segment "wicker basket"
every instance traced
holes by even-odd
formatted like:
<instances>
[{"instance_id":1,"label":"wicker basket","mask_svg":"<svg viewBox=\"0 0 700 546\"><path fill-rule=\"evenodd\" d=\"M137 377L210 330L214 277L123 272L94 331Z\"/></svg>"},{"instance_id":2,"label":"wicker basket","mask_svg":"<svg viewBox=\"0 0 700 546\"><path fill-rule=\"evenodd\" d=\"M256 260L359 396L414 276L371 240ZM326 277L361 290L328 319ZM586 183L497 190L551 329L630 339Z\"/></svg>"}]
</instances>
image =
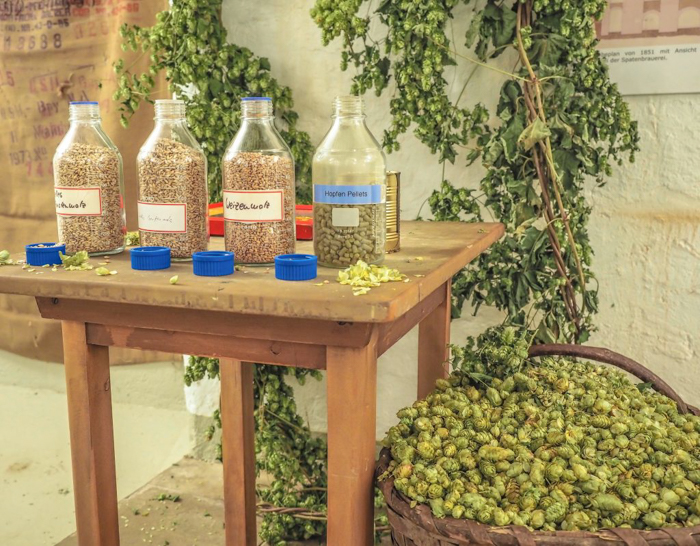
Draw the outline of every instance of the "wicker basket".
<instances>
[{"instance_id":1,"label":"wicker basket","mask_svg":"<svg viewBox=\"0 0 700 546\"><path fill-rule=\"evenodd\" d=\"M521 526L493 527L469 520L446 518L440 519L434 518L428 505L421 505L411 508L407 499L393 487L393 478L377 483L385 496L392 537L392 544L396 546L562 546L700 546L700 526L642 531L624 528L607 529L596 532L568 531L536 532ZM529 350L532 357L551 355L569 356L602 362L614 365L653 385L655 389L677 402L680 411L700 415L700 410L684 403L676 393L664 381L635 361L606 349L573 345L536 345ZM392 460L388 449L383 449L377 464L377 476L385 472Z\"/></svg>"}]
</instances>

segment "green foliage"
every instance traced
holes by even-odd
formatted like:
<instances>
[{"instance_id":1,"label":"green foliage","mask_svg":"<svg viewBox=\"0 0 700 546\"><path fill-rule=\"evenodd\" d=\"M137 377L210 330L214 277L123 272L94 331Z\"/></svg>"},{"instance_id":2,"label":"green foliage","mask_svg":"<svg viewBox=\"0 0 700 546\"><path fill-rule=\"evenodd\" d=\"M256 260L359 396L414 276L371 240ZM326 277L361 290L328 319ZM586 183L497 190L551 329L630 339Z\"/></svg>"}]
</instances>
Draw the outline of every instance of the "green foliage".
<instances>
[{"instance_id":1,"label":"green foliage","mask_svg":"<svg viewBox=\"0 0 700 546\"><path fill-rule=\"evenodd\" d=\"M302 507L314 512L325 513L327 476L326 472L327 448L325 441L313 435L297 411L293 390L286 379L291 375L302 384L309 375L319 380L321 376L318 371L257 364L254 370L254 385L256 461L256 473L264 472L274 479L269 487L260 487L257 492L260 500L278 507ZM286 540L302 540L323 535L326 521L300 519L288 514L265 513L259 532L262 539L274 546L283 545ZM206 377L219 379L219 361L215 359L191 356L185 374L185 381L188 386ZM215 415L215 424L209 429L209 438L221 424L219 411Z\"/></svg>"},{"instance_id":2,"label":"green foliage","mask_svg":"<svg viewBox=\"0 0 700 546\"><path fill-rule=\"evenodd\" d=\"M452 359L451 364L454 369L460 369L474 379L479 377L500 378L517 373L528 362L528 350L531 344L531 337L528 332L511 327L504 327L500 326L489 328L477 338L469 336L464 346L451 345L451 351Z\"/></svg>"},{"instance_id":3,"label":"green foliage","mask_svg":"<svg viewBox=\"0 0 700 546\"><path fill-rule=\"evenodd\" d=\"M187 105L187 119L192 132L203 147L208 161L208 173L211 202L221 201L221 162L225 150L240 125L239 99L248 96L266 96L273 99L278 120L283 122L282 136L291 148L295 161L299 202L310 202L310 178L313 149L308 134L297 129L298 114L292 110L293 103L291 89L281 85L271 76L269 60L255 55L248 49L227 42L227 33L221 22L220 16L222 0L174 0L171 8L158 14L156 25L148 28L124 25L120 31L124 40L123 49L136 51L140 49L150 57L150 68L144 73L134 73L120 61L114 64L119 84L113 98L120 103L121 120L124 127L143 101L151 102L151 96L163 91L154 89L158 75L164 71L171 92L177 92Z\"/></svg>"},{"instance_id":4,"label":"green foliage","mask_svg":"<svg viewBox=\"0 0 700 546\"><path fill-rule=\"evenodd\" d=\"M399 150L399 137L409 130L443 162L454 163L462 149L467 166L479 159L487 170L477 191L455 187L445 179L428 200L436 221L481 221L483 214L506 225L506 236L453 280L453 314L457 316L468 299L477 310L483 303L507 312L506 323L536 331L536 341L585 341L593 328L592 317L598 308L597 285L590 269L592 254L588 234L589 207L583 195L584 182L592 179L600 186L627 154L633 161L638 141L637 127L595 47L594 21L602 16L605 0L536 0L527 2L490 0L475 6L464 39L465 47L474 49L475 58L457 51L451 19L465 17L464 5L471 0L381 1L377 5L359 0L318 0L310 13L322 30L324 44L341 37L343 45L341 68L356 67L352 91L360 94L372 89L380 96L392 82L391 127L384 132L383 146L389 151ZM482 104L466 108L461 103L475 69L489 68L504 75L497 106L492 118ZM466 83L454 99L445 73L448 68ZM499 69L492 60L507 52L516 66L509 72ZM371 36L369 28L382 30L382 36ZM476 66L464 75L466 62Z\"/></svg>"}]
</instances>

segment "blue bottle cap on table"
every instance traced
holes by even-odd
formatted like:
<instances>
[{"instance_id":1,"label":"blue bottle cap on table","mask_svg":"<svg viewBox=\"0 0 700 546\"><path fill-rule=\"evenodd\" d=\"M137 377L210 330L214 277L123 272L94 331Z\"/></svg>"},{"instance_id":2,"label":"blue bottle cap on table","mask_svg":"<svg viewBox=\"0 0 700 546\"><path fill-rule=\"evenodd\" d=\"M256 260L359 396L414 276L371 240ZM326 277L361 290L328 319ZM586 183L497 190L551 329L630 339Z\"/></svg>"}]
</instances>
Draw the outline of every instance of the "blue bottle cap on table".
<instances>
[{"instance_id":1,"label":"blue bottle cap on table","mask_svg":"<svg viewBox=\"0 0 700 546\"><path fill-rule=\"evenodd\" d=\"M130 249L131 265L132 269L137 270L160 270L169 268L171 265L171 251L169 247L149 246L143 246Z\"/></svg>"},{"instance_id":2,"label":"blue bottle cap on table","mask_svg":"<svg viewBox=\"0 0 700 546\"><path fill-rule=\"evenodd\" d=\"M25 246L27 263L33 266L56 265L60 265L62 262L60 258L59 252L65 254L65 245L52 242L46 242L44 243L34 243Z\"/></svg>"},{"instance_id":3,"label":"blue bottle cap on table","mask_svg":"<svg viewBox=\"0 0 700 546\"><path fill-rule=\"evenodd\" d=\"M316 278L317 274L317 258L315 255L301 254L288 254L274 257L275 265L275 274L276 278L282 280L297 281L310 280Z\"/></svg>"},{"instance_id":4,"label":"blue bottle cap on table","mask_svg":"<svg viewBox=\"0 0 700 546\"><path fill-rule=\"evenodd\" d=\"M195 275L202 276L222 276L234 274L234 253L223 251L205 251L192 254L193 264L193 271Z\"/></svg>"}]
</instances>

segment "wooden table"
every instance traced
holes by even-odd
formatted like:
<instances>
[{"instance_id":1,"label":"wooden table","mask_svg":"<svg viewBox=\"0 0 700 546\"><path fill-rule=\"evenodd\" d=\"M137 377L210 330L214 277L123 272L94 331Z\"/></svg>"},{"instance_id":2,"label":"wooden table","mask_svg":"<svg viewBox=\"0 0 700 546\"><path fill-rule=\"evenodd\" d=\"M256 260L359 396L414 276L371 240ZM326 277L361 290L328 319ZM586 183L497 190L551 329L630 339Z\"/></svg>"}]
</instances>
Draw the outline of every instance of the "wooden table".
<instances>
[{"instance_id":1,"label":"wooden table","mask_svg":"<svg viewBox=\"0 0 700 546\"><path fill-rule=\"evenodd\" d=\"M208 278L193 276L190 264L175 264L167 271L142 272L130 269L128 252L113 258L109 268L119 272L114 276L97 276L94 271L68 271L37 268L33 273L18 266L0 267L0 292L35 296L42 317L62 320L78 541L81 546L114 546L119 544L116 482L108 347L113 346L220 357L226 538L227 546L256 546L253 393L253 362L327 370L328 426L328 544L335 546L372 545L377 358L419 323L418 397L428 394L437 378L444 376L449 338L451 277L504 234L501 224L407 222L402 224L402 252L386 256L386 265L407 274L410 281L385 284L362 296L353 296L351 288L336 283L337 270L320 268L318 280L303 282L276 281L273 268L247 268L228 277ZM300 252L312 252L309 242L297 245ZM179 274L179 284L170 285L169 278ZM95 268L102 259L92 258ZM331 284L316 286L326 279Z\"/></svg>"}]
</instances>

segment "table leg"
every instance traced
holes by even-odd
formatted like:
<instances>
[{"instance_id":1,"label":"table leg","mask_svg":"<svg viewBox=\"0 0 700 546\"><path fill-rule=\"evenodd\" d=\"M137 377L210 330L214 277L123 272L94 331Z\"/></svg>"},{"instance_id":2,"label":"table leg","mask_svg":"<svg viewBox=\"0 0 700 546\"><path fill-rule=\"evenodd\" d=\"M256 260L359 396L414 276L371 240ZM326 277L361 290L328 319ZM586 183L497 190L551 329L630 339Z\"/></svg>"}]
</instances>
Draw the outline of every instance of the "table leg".
<instances>
[{"instance_id":1,"label":"table leg","mask_svg":"<svg viewBox=\"0 0 700 546\"><path fill-rule=\"evenodd\" d=\"M68 409L78 544L82 546L119 546L119 535L110 376L108 347L88 345L86 335L86 324L63 320L62 325L65 374L66 378Z\"/></svg>"},{"instance_id":2,"label":"table leg","mask_svg":"<svg viewBox=\"0 0 700 546\"><path fill-rule=\"evenodd\" d=\"M254 424L253 364L232 359L220 358L221 395L222 452L224 476L225 532L227 546L257 546L256 523L255 465Z\"/></svg>"},{"instance_id":3,"label":"table leg","mask_svg":"<svg viewBox=\"0 0 700 546\"><path fill-rule=\"evenodd\" d=\"M419 327L418 370L418 399L425 398L434 388L436 380L447 376L448 370L447 361L449 357L448 346L450 339L451 301L451 279L440 289L446 292L444 301L420 322Z\"/></svg>"},{"instance_id":4,"label":"table leg","mask_svg":"<svg viewBox=\"0 0 700 546\"><path fill-rule=\"evenodd\" d=\"M369 546L373 544L373 478L375 458L375 440L377 351L375 338L369 346L362 348L349 348L327 347L328 462L328 521L327 544L334 546Z\"/></svg>"}]
</instances>

